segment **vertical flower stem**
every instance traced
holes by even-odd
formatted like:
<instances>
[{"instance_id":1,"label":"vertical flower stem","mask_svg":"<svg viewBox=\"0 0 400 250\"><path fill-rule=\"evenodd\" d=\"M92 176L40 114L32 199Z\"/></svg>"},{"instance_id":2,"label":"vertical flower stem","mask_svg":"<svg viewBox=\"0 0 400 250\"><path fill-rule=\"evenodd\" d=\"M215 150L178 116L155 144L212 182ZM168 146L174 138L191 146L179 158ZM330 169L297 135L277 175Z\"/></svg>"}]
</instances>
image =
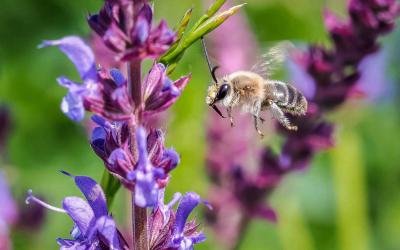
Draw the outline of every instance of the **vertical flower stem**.
<instances>
[{"instance_id":1,"label":"vertical flower stem","mask_svg":"<svg viewBox=\"0 0 400 250\"><path fill-rule=\"evenodd\" d=\"M141 73L141 61L139 60L135 60L129 63L128 64L128 69L129 91L131 95L131 97L135 105L137 114L140 114L142 111L142 94ZM136 118L137 123L140 123L141 119L141 115L137 115Z\"/></svg>"},{"instance_id":2,"label":"vertical flower stem","mask_svg":"<svg viewBox=\"0 0 400 250\"><path fill-rule=\"evenodd\" d=\"M136 139L135 137L137 125L141 123L143 106L142 94L141 73L141 60L136 60L128 63L128 84L131 97L135 105L135 113L133 118L130 123L131 149L134 156L137 157L138 153L135 145ZM133 240L133 250L149 250L148 230L148 226L147 209L140 207L135 204L135 190L132 193L132 218Z\"/></svg>"},{"instance_id":3,"label":"vertical flower stem","mask_svg":"<svg viewBox=\"0 0 400 250\"><path fill-rule=\"evenodd\" d=\"M250 219L249 218L249 217L243 215L241 219L239 224L239 228L238 237L237 237L235 242L232 248L232 250L239 250L241 247L247 231L249 223L248 223Z\"/></svg>"},{"instance_id":4,"label":"vertical flower stem","mask_svg":"<svg viewBox=\"0 0 400 250\"><path fill-rule=\"evenodd\" d=\"M134 193L136 192L132 192L132 217L134 218L133 227L133 232L134 240L133 245L135 250L148 250L149 248L149 242L147 233L148 231L148 222L147 209L145 208L140 207L134 204Z\"/></svg>"}]
</instances>

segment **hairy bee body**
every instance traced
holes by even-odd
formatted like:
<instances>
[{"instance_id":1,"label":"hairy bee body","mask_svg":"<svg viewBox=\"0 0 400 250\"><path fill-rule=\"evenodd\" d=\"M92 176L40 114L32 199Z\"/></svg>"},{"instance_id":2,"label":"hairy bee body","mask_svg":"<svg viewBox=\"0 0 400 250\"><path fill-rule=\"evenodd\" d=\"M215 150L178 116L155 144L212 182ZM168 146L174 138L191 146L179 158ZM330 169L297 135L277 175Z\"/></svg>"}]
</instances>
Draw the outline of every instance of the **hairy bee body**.
<instances>
[{"instance_id":1,"label":"hairy bee body","mask_svg":"<svg viewBox=\"0 0 400 250\"><path fill-rule=\"evenodd\" d=\"M258 121L262 119L259 112L266 110L270 110L273 117L285 127L290 130L297 130L297 127L292 125L284 113L288 113L299 116L305 114L307 110L307 100L296 88L291 85L281 81L265 79L258 74L250 71L237 71L225 76L209 87L206 101L209 105L219 101L226 107L232 126L233 120L231 113L233 107L240 107L245 112L251 113L254 117L255 122L255 126L260 135L262 135L258 127ZM222 95L221 89L226 89Z\"/></svg>"}]
</instances>

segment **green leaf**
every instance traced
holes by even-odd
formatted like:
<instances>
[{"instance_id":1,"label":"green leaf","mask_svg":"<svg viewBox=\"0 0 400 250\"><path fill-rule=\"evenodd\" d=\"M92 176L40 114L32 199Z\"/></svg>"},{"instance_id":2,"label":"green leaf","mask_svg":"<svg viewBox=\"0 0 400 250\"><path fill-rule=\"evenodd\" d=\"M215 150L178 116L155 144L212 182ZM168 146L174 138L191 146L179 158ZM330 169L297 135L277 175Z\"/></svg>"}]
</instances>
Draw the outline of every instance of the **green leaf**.
<instances>
[{"instance_id":1,"label":"green leaf","mask_svg":"<svg viewBox=\"0 0 400 250\"><path fill-rule=\"evenodd\" d=\"M193 33L189 35L189 36L185 41L183 45L184 47L188 47L196 41L210 32L219 26L224 22L230 17L238 12L240 8L244 6L246 4L241 4L236 6L235 6L217 15L212 17L199 26Z\"/></svg>"},{"instance_id":2,"label":"green leaf","mask_svg":"<svg viewBox=\"0 0 400 250\"><path fill-rule=\"evenodd\" d=\"M116 194L118 191L121 185L120 181L113 175L106 170L108 169L105 169L101 180L101 185L106 197L107 205L110 210L111 207Z\"/></svg>"},{"instance_id":3,"label":"green leaf","mask_svg":"<svg viewBox=\"0 0 400 250\"><path fill-rule=\"evenodd\" d=\"M196 24L202 20L204 16L207 16L206 21L204 21L194 29L192 29L190 33L172 50L170 50L159 59L160 62L166 65L177 64L182 57L186 49L188 48L195 42L216 28L224 22L231 16L238 12L241 7L246 4L242 4L233 7L219 14L213 16L209 18L207 14L202 17ZM208 12L215 14L214 11L218 10L217 7L213 8L209 8ZM216 1L216 3L221 4L223 1Z\"/></svg>"},{"instance_id":4,"label":"green leaf","mask_svg":"<svg viewBox=\"0 0 400 250\"><path fill-rule=\"evenodd\" d=\"M192 31L194 30L207 20L217 12L222 6L226 1L227 0L216 0L209 8L203 16L198 20L194 26L193 25Z\"/></svg>"},{"instance_id":5,"label":"green leaf","mask_svg":"<svg viewBox=\"0 0 400 250\"><path fill-rule=\"evenodd\" d=\"M176 31L177 35L177 39L180 40L182 37L189 23L190 19L192 15L193 7L186 11L186 12L179 23L174 29Z\"/></svg>"},{"instance_id":6,"label":"green leaf","mask_svg":"<svg viewBox=\"0 0 400 250\"><path fill-rule=\"evenodd\" d=\"M171 46L166 53L167 54L172 51L177 47L181 40L185 32L191 18L193 9L191 8L188 10L187 10L181 20L174 29L174 30L176 33L177 38L176 40Z\"/></svg>"}]
</instances>

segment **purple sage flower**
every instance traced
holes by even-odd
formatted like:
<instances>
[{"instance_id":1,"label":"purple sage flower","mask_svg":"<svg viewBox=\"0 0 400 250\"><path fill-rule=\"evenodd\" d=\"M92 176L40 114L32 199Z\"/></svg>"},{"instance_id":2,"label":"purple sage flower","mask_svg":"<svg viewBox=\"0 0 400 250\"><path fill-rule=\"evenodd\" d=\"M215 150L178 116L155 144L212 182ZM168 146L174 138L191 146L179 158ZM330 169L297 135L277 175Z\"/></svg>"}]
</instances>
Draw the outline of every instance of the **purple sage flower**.
<instances>
[{"instance_id":1,"label":"purple sage flower","mask_svg":"<svg viewBox=\"0 0 400 250\"><path fill-rule=\"evenodd\" d=\"M188 250L193 249L194 245L203 242L206 238L202 232L198 232L198 225L195 220L187 221L190 214L199 203L204 202L197 193L189 192L182 196L180 193L176 193L173 197L172 201L167 204L164 204L164 190L160 190L158 198L158 202L154 208L152 213L150 216L149 230L150 240L150 250L157 250L165 249L176 250ZM179 201L178 209L174 212L173 208L174 204Z\"/></svg>"},{"instance_id":2,"label":"purple sage flower","mask_svg":"<svg viewBox=\"0 0 400 250\"><path fill-rule=\"evenodd\" d=\"M158 191L166 185L168 181L168 173L178 165L180 159L178 154L172 148L167 150L164 146L164 137L162 131L153 129L146 134L145 129L140 127L136 130L135 137L135 142L130 141L128 125L124 122L109 122L97 116L92 118L99 126L93 130L91 142L92 147L98 156L102 158L108 170L120 179L123 184L130 190L135 190L135 203L142 207L153 206L157 203ZM131 146L137 148L138 155L136 156L131 153Z\"/></svg>"},{"instance_id":3,"label":"purple sage flower","mask_svg":"<svg viewBox=\"0 0 400 250\"><path fill-rule=\"evenodd\" d=\"M175 33L169 28L163 19L157 27L152 27L153 11L150 5L145 1L141 1L107 0L98 14L90 15L87 21L91 27L103 40L108 47L117 54L118 59L126 61L134 59L157 58L165 52L175 40Z\"/></svg>"},{"instance_id":4,"label":"purple sage flower","mask_svg":"<svg viewBox=\"0 0 400 250\"><path fill-rule=\"evenodd\" d=\"M58 77L59 84L69 89L68 94L64 97L61 107L62 111L71 119L75 121L79 121L83 119L85 110L98 114L110 120L119 121L131 119L136 108L129 94L127 81L123 74L117 69L113 69L109 70L103 69L96 70L93 51L78 37L71 36L58 40L50 41L46 41L39 47L57 46L68 56L75 65L84 83L80 84L72 81L65 77ZM165 68L161 63L154 64L143 84L144 100L144 112L145 116L149 116L165 110L175 102L190 79L190 76L186 76L179 79L174 82L167 77Z\"/></svg>"},{"instance_id":5,"label":"purple sage flower","mask_svg":"<svg viewBox=\"0 0 400 250\"><path fill-rule=\"evenodd\" d=\"M97 81L97 74L93 52L91 50L79 37L69 36L59 40L45 41L38 47L41 48L51 46L58 46L63 53L65 53L74 64L78 71L81 79L84 82L81 84L74 82L63 76L58 78L57 80L61 86L66 87L69 91L67 95L63 98L61 106L62 111L73 121L81 121L84 117L84 96L90 93Z\"/></svg>"},{"instance_id":6,"label":"purple sage flower","mask_svg":"<svg viewBox=\"0 0 400 250\"><path fill-rule=\"evenodd\" d=\"M94 180L89 177L83 176L73 176L63 170L63 173L73 178L75 183L84 195L86 199L86 201L78 197L67 197L63 199L62 208L54 207L44 202L32 195L32 191L29 190L26 202L34 202L54 211L68 214L74 222L74 226L71 232L72 239L64 239L60 238L56 240L60 246L60 250L73 249L97 249L101 250L116 249L129 249L127 244L118 230L113 219L108 213L105 196L102 189Z\"/></svg>"},{"instance_id":7,"label":"purple sage flower","mask_svg":"<svg viewBox=\"0 0 400 250\"><path fill-rule=\"evenodd\" d=\"M144 81L143 88L143 93L145 105L144 112L145 116L150 116L157 113L165 110L171 106L177 99L181 94L183 90L189 81L191 76L190 75L182 77L174 82L167 77L165 65L158 63L154 64Z\"/></svg>"}]
</instances>

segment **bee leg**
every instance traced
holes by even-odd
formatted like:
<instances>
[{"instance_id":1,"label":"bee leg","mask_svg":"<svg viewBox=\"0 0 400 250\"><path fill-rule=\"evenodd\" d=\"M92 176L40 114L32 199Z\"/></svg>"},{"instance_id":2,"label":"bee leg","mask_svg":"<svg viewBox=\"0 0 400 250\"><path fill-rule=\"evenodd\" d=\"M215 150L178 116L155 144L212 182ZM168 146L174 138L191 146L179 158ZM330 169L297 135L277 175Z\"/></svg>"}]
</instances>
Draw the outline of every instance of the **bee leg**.
<instances>
[{"instance_id":1,"label":"bee leg","mask_svg":"<svg viewBox=\"0 0 400 250\"><path fill-rule=\"evenodd\" d=\"M234 123L232 115L232 107L229 107L225 110L227 110L227 113L230 120L231 127L234 127Z\"/></svg>"},{"instance_id":2,"label":"bee leg","mask_svg":"<svg viewBox=\"0 0 400 250\"><path fill-rule=\"evenodd\" d=\"M289 130L291 130L295 131L298 129L297 126L291 124L291 123L287 117L285 115L281 109L276 103L273 103L270 105L270 109L273 116L280 124Z\"/></svg>"},{"instance_id":3,"label":"bee leg","mask_svg":"<svg viewBox=\"0 0 400 250\"><path fill-rule=\"evenodd\" d=\"M259 128L259 124L258 122L260 118L256 115L253 115L254 119L254 122L255 128L257 132L261 137L262 139L264 136L264 135Z\"/></svg>"}]
</instances>

